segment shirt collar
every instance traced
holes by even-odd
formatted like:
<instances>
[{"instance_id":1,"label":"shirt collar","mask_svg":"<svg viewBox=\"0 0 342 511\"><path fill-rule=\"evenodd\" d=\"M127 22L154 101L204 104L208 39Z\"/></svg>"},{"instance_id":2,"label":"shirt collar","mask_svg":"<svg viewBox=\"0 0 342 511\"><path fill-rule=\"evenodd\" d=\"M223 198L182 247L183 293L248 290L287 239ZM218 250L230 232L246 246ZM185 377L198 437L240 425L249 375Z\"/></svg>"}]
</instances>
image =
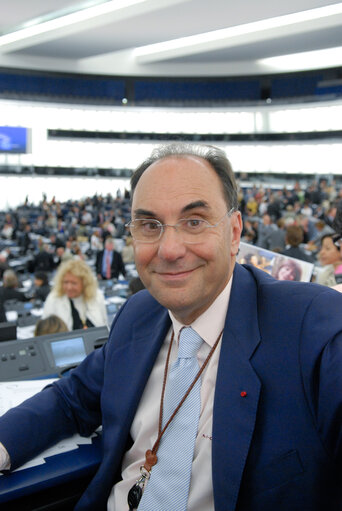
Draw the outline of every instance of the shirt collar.
<instances>
[{"instance_id":1,"label":"shirt collar","mask_svg":"<svg viewBox=\"0 0 342 511\"><path fill-rule=\"evenodd\" d=\"M185 325L179 322L174 316L170 310L168 311L171 319L175 336L175 340L178 340L178 336L181 329L185 326L191 326L202 338L210 347L212 347L221 331L223 330L227 313L232 285L233 275L223 290L214 301L209 308L190 325Z\"/></svg>"}]
</instances>

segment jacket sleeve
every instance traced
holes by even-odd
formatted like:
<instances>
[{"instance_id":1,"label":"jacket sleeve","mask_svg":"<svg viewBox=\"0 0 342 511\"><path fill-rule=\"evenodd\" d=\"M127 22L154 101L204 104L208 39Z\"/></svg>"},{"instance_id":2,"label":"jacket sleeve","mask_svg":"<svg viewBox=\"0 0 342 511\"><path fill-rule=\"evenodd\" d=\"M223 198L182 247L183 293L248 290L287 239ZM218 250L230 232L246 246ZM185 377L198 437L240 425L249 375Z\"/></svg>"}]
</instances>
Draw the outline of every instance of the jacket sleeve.
<instances>
[{"instance_id":1,"label":"jacket sleeve","mask_svg":"<svg viewBox=\"0 0 342 511\"><path fill-rule=\"evenodd\" d=\"M40 392L18 406L11 409L0 418L0 441L5 447L10 457L12 471L47 448L62 439L77 433L83 436L89 436L101 423L100 397L103 381L103 370L105 355L105 347L93 351L78 367L67 376L46 387Z\"/></svg>"},{"instance_id":2,"label":"jacket sleeve","mask_svg":"<svg viewBox=\"0 0 342 511\"><path fill-rule=\"evenodd\" d=\"M89 436L102 424L101 401L101 395L103 388L106 358L114 343L114 336L111 332L109 341L102 347L91 352L77 368L71 371L68 376L61 378L18 406L11 409L0 418L0 441L6 449L10 457L11 463L11 470L13 470L60 440L78 433L83 436ZM114 331L114 326L125 308L124 304L113 321L112 332Z\"/></svg>"},{"instance_id":3,"label":"jacket sleeve","mask_svg":"<svg viewBox=\"0 0 342 511\"><path fill-rule=\"evenodd\" d=\"M342 318L341 314L342 306L342 294L328 289L315 297L308 309L303 322L301 350L300 352L303 381L310 409L322 442L326 449L339 466L342 467Z\"/></svg>"}]
</instances>

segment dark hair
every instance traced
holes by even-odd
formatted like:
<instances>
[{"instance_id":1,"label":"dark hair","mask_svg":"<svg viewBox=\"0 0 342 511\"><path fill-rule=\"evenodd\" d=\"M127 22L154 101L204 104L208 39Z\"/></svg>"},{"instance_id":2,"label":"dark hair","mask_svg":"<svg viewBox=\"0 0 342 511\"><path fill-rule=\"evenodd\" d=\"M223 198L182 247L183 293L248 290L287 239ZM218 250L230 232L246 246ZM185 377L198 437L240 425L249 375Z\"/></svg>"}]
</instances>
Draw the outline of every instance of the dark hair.
<instances>
[{"instance_id":1,"label":"dark hair","mask_svg":"<svg viewBox=\"0 0 342 511\"><path fill-rule=\"evenodd\" d=\"M36 278L34 279L41 280L43 283L43 285L47 285L48 283L48 276L45 272L39 271L37 271L34 276Z\"/></svg>"},{"instance_id":2,"label":"dark hair","mask_svg":"<svg viewBox=\"0 0 342 511\"><path fill-rule=\"evenodd\" d=\"M332 241L337 251L338 250L340 249L335 245L335 239L339 237L339 235L337 233L333 232L332 233L328 233L324 235L320 238L320 242L321 246L322 247L324 239L330 238Z\"/></svg>"},{"instance_id":3,"label":"dark hair","mask_svg":"<svg viewBox=\"0 0 342 511\"><path fill-rule=\"evenodd\" d=\"M291 225L287 227L286 232L286 240L288 244L294 247L295 247L299 246L302 242L304 237L303 229L299 226L295 225Z\"/></svg>"},{"instance_id":4,"label":"dark hair","mask_svg":"<svg viewBox=\"0 0 342 511\"><path fill-rule=\"evenodd\" d=\"M342 202L337 205L337 208L334 220L333 219L332 227L338 234L342 235Z\"/></svg>"},{"instance_id":5,"label":"dark hair","mask_svg":"<svg viewBox=\"0 0 342 511\"><path fill-rule=\"evenodd\" d=\"M224 197L227 204L228 208L238 208L238 204L237 187L234 174L230 163L224 151L214 146L208 145L204 145L189 144L180 142L160 146L154 149L149 157L136 169L131 178L131 182L132 197L139 181L143 173L154 163L160 160L171 157L179 157L194 156L202 159L208 162L216 173L221 181Z\"/></svg>"}]
</instances>

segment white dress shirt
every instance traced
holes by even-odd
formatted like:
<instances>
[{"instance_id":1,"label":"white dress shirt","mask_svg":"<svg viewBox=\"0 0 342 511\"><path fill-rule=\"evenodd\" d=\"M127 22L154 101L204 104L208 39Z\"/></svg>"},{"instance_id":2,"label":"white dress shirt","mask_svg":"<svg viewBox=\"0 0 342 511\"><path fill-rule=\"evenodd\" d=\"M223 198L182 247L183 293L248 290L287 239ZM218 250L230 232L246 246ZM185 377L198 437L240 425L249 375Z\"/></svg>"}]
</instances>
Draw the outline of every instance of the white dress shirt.
<instances>
[{"instance_id":1,"label":"white dress shirt","mask_svg":"<svg viewBox=\"0 0 342 511\"><path fill-rule=\"evenodd\" d=\"M8 470L10 467L10 459L7 451L1 442L0 443L0 470Z\"/></svg>"},{"instance_id":2,"label":"white dress shirt","mask_svg":"<svg viewBox=\"0 0 342 511\"><path fill-rule=\"evenodd\" d=\"M172 332L172 328L166 337L144 391L132 425L130 433L133 440L133 445L125 454L122 465L122 481L118 482L113 488L108 501L108 511L128 511L127 496L128 492L140 476L140 466L144 464L146 450L152 448L158 435L159 410L165 364ZM221 342L219 343L202 375L201 396L201 410L192 466L192 476L187 511L212 511L214 507L212 483L212 467L211 456L213 403ZM201 366L220 333L223 329L227 312L232 282L232 277L226 287L207 310L190 325L201 336L204 341L198 353L198 361ZM183 326L170 314L176 341L180 330ZM178 347L175 341L171 349L170 366L177 356Z\"/></svg>"}]
</instances>

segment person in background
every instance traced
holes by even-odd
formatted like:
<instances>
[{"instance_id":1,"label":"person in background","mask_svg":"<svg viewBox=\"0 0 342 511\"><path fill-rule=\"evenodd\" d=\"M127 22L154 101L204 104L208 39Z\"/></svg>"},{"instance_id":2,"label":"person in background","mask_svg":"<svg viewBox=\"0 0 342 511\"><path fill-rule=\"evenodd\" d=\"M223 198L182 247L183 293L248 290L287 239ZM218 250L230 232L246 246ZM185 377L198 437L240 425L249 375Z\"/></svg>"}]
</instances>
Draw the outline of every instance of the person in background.
<instances>
[{"instance_id":1,"label":"person in background","mask_svg":"<svg viewBox=\"0 0 342 511\"><path fill-rule=\"evenodd\" d=\"M321 219L318 219L313 225L313 231L311 239L307 242L307 248L312 252L316 254L319 252L321 246L322 238L326 235L330 234L330 235L334 234L334 230L331 226L327 224Z\"/></svg>"},{"instance_id":2,"label":"person in background","mask_svg":"<svg viewBox=\"0 0 342 511\"><path fill-rule=\"evenodd\" d=\"M97 254L100 250L103 250L103 243L101 237L101 230L99 229L95 229L90 238L90 247L93 254Z\"/></svg>"},{"instance_id":3,"label":"person in background","mask_svg":"<svg viewBox=\"0 0 342 511\"><path fill-rule=\"evenodd\" d=\"M55 261L55 267L57 267L63 262L73 259L73 255L71 251L72 250L66 248L65 244L59 244L57 247L56 245L54 263Z\"/></svg>"},{"instance_id":4,"label":"person in background","mask_svg":"<svg viewBox=\"0 0 342 511\"><path fill-rule=\"evenodd\" d=\"M84 260L86 259L86 255L82 251L80 243L77 241L73 241L71 245L71 252L73 256L78 258Z\"/></svg>"},{"instance_id":5,"label":"person in background","mask_svg":"<svg viewBox=\"0 0 342 511\"><path fill-rule=\"evenodd\" d=\"M304 261L314 263L315 261L314 257L305 253L305 252L300 246L304 239L303 230L300 226L296 225L291 225L286 228L286 249L282 253L283 255Z\"/></svg>"},{"instance_id":6,"label":"person in background","mask_svg":"<svg viewBox=\"0 0 342 511\"><path fill-rule=\"evenodd\" d=\"M342 405L342 295L332 290L310 283L278 281L254 266L236 264L242 227L234 175L224 152L219 148L201 145L173 144L156 148L132 175L132 220L128 223L134 242L136 268L146 289L133 295L124 303L115 317L109 338L105 345L89 354L78 367L24 403L10 410L0 418L1 468L13 470L52 443L76 432L88 437L102 423L102 458L93 480L75 507L75 511L181 511L340 511L342 499L341 473L342 465L341 409Z\"/></svg>"},{"instance_id":7,"label":"person in background","mask_svg":"<svg viewBox=\"0 0 342 511\"><path fill-rule=\"evenodd\" d=\"M256 245L262 248L269 249L270 243L270 238L271 234L277 230L276 225L272 221L272 219L268 213L263 213L262 220L259 224L258 229L258 235Z\"/></svg>"},{"instance_id":8,"label":"person in background","mask_svg":"<svg viewBox=\"0 0 342 511\"><path fill-rule=\"evenodd\" d=\"M241 241L252 245L256 243L257 235L257 228L255 228L252 221L247 217L246 217L244 221L244 227L243 234L241 240Z\"/></svg>"},{"instance_id":9,"label":"person in background","mask_svg":"<svg viewBox=\"0 0 342 511\"><path fill-rule=\"evenodd\" d=\"M34 336L39 336L56 333L63 332L67 332L68 330L67 326L61 318L53 314L43 319L38 320L35 327Z\"/></svg>"},{"instance_id":10,"label":"person in background","mask_svg":"<svg viewBox=\"0 0 342 511\"><path fill-rule=\"evenodd\" d=\"M1 301L0 304L0 323L7 322L7 318L5 308L3 303Z\"/></svg>"},{"instance_id":11,"label":"person in background","mask_svg":"<svg viewBox=\"0 0 342 511\"><path fill-rule=\"evenodd\" d=\"M0 233L2 238L8 239L12 239L12 237L14 234L15 230L15 226L10 214L6 214L5 216L5 220L4 224Z\"/></svg>"},{"instance_id":12,"label":"person in background","mask_svg":"<svg viewBox=\"0 0 342 511\"><path fill-rule=\"evenodd\" d=\"M19 239L19 245L21 249L22 254L26 255L27 253L33 246L31 238L32 234L31 233L31 225L27 222L24 226L24 230L22 234Z\"/></svg>"},{"instance_id":13,"label":"person in background","mask_svg":"<svg viewBox=\"0 0 342 511\"><path fill-rule=\"evenodd\" d=\"M25 294L25 293L18 290L19 285L19 281L16 273L13 270L9 269L4 272L3 277L3 285L0 289L0 302L4 303L9 300L14 300L22 302L28 301L29 299Z\"/></svg>"},{"instance_id":14,"label":"person in background","mask_svg":"<svg viewBox=\"0 0 342 511\"><path fill-rule=\"evenodd\" d=\"M7 259L8 259L8 252L5 250L1 250L0 253L0 279L2 279L5 271L6 270L10 269Z\"/></svg>"},{"instance_id":15,"label":"person in background","mask_svg":"<svg viewBox=\"0 0 342 511\"><path fill-rule=\"evenodd\" d=\"M49 251L47 244L41 243L39 248L39 252L36 254L32 263L32 272L42 271L45 272L50 272L54 270L55 266L53 255Z\"/></svg>"},{"instance_id":16,"label":"person in background","mask_svg":"<svg viewBox=\"0 0 342 511\"><path fill-rule=\"evenodd\" d=\"M139 276L132 278L129 283L129 296L130 296L144 289L146 288L140 278Z\"/></svg>"},{"instance_id":17,"label":"person in background","mask_svg":"<svg viewBox=\"0 0 342 511\"><path fill-rule=\"evenodd\" d=\"M34 280L34 284L35 288L34 290L33 299L37 300L41 300L43 302L45 301L50 291L50 288L48 276L45 272L41 271L39 271L35 273Z\"/></svg>"},{"instance_id":18,"label":"person in background","mask_svg":"<svg viewBox=\"0 0 342 511\"><path fill-rule=\"evenodd\" d=\"M133 241L131 236L128 236L125 241L125 244L123 248L121 253L124 264L129 264L134 263L134 254Z\"/></svg>"},{"instance_id":19,"label":"person in background","mask_svg":"<svg viewBox=\"0 0 342 511\"><path fill-rule=\"evenodd\" d=\"M335 275L340 274L341 273L342 257L340 250L339 245L335 244L336 235L327 234L321 238L321 248L318 254L318 258L323 268L318 273L316 280L317 283L330 287L336 286L337 283Z\"/></svg>"},{"instance_id":20,"label":"person in background","mask_svg":"<svg viewBox=\"0 0 342 511\"><path fill-rule=\"evenodd\" d=\"M75 258L60 265L56 274L53 287L44 304L43 319L52 314L59 316L66 323L68 330L73 330L87 327L107 325L107 314L103 295L98 287L98 283L95 277L87 263L79 258Z\"/></svg>"},{"instance_id":21,"label":"person in background","mask_svg":"<svg viewBox=\"0 0 342 511\"><path fill-rule=\"evenodd\" d=\"M336 213L332 226L335 230L337 234L335 235L334 240L335 245L338 247L341 254L342 256L342 202L340 201L337 208L336 209ZM342 292L342 281L338 280L338 276L335 276L335 280L337 280L340 282L335 286L333 286L334 289L340 292Z\"/></svg>"},{"instance_id":22,"label":"person in background","mask_svg":"<svg viewBox=\"0 0 342 511\"><path fill-rule=\"evenodd\" d=\"M96 271L99 279L118 279L121 273L125 278L126 274L125 266L120 253L115 250L115 244L113 238L108 237L105 242L104 249L97 254L96 261Z\"/></svg>"},{"instance_id":23,"label":"person in background","mask_svg":"<svg viewBox=\"0 0 342 511\"><path fill-rule=\"evenodd\" d=\"M285 248L286 241L285 240L286 235L285 228L285 219L283 218L279 218L276 222L276 224L277 228L270 233L269 240L269 250L278 252L282 252Z\"/></svg>"}]
</instances>

